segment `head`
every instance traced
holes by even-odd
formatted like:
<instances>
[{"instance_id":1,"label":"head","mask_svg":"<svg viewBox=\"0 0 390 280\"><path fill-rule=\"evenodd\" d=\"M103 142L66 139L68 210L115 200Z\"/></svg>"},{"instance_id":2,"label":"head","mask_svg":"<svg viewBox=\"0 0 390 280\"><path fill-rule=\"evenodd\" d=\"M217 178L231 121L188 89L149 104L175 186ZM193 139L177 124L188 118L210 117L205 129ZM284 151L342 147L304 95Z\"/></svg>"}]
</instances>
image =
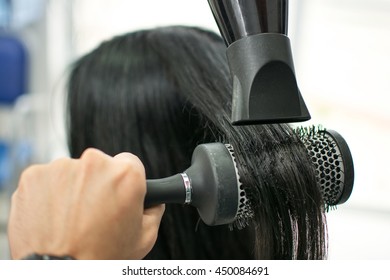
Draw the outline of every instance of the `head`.
<instances>
[{"instance_id":1,"label":"head","mask_svg":"<svg viewBox=\"0 0 390 280\"><path fill-rule=\"evenodd\" d=\"M326 256L324 208L315 177L315 172L304 146L289 126L285 124L235 127L230 124L231 102L231 82L225 54L226 48L222 39L214 33L197 28L174 26L134 32L113 38L78 60L73 66L68 85L68 114L69 146L72 157L79 157L86 148L93 147L100 149L111 155L126 151L131 152L139 156L145 166L147 178L161 178L181 172L189 167L193 150L199 143L218 142L231 143L234 148L241 178L255 214L244 230L230 230L228 226L208 227L201 222L195 209L176 205L168 205L160 228L158 242L147 258L202 259L266 258L271 259L320 259Z\"/></svg>"}]
</instances>

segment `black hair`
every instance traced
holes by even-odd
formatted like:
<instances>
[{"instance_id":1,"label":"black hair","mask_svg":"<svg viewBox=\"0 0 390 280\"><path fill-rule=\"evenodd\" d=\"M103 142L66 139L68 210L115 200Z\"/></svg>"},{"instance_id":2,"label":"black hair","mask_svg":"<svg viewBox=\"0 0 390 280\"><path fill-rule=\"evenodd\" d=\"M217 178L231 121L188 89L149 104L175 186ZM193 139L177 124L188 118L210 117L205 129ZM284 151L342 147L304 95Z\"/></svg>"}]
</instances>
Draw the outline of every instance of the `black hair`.
<instances>
[{"instance_id":1,"label":"black hair","mask_svg":"<svg viewBox=\"0 0 390 280\"><path fill-rule=\"evenodd\" d=\"M230 122L231 104L231 81L225 53L226 48L221 37L212 32L194 27L171 26L138 31L122 35L102 43L99 47L79 59L74 65L68 82L68 131L71 156L78 158L87 147L95 147L111 155L126 151L133 153L140 157L145 166L147 178L161 178L181 172L189 167L193 150L199 143L218 142L231 143L234 148L242 181L255 214L244 229L240 230L226 226L208 227L201 222L195 209L188 206L168 205L161 224L157 242L147 258L164 259L324 259L327 254L326 222L323 203L317 183L314 168L304 146L288 124L276 124L241 126L232 126Z\"/></svg>"}]
</instances>

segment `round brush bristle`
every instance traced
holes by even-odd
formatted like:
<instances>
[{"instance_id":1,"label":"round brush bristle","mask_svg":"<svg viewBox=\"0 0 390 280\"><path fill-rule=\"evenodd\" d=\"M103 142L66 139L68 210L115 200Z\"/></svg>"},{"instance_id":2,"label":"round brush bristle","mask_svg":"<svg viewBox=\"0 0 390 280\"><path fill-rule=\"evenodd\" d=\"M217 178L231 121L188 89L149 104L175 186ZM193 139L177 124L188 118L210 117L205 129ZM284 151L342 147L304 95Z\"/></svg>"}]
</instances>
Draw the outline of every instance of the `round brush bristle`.
<instances>
[{"instance_id":1,"label":"round brush bristle","mask_svg":"<svg viewBox=\"0 0 390 280\"><path fill-rule=\"evenodd\" d=\"M225 144L226 147L229 152L233 162L236 173L238 192L238 208L236 216L234 222L231 226L236 228L241 229L247 226L248 225L250 220L253 219L254 214L249 200L247 196L243 185L240 179L240 176L238 171L237 164L234 152L234 149L231 144Z\"/></svg>"},{"instance_id":2,"label":"round brush bristle","mask_svg":"<svg viewBox=\"0 0 390 280\"><path fill-rule=\"evenodd\" d=\"M308 128L300 128L296 130L300 138L306 147L309 155L314 165L321 192L327 209L331 208L348 200L349 197L352 191L354 174L352 157L349 149L344 139L337 132L330 130L328 131L320 127L319 128L312 127Z\"/></svg>"}]
</instances>

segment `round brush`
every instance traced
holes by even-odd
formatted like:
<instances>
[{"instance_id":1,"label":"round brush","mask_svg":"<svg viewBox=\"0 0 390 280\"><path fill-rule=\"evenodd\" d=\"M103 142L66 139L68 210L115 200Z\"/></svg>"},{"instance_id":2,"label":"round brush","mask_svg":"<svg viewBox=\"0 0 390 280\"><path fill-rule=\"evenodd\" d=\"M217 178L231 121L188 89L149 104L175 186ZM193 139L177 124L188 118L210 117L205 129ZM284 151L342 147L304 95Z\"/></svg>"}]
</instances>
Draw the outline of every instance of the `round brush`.
<instances>
[{"instance_id":1,"label":"round brush","mask_svg":"<svg viewBox=\"0 0 390 280\"><path fill-rule=\"evenodd\" d=\"M235 224L239 227L244 227L247 222L253 215L253 211L247 198L245 191L240 182L240 178L236 164L233 148L229 145L218 143L210 143L197 146L193 152L191 166L182 173L161 179L147 180L147 193L145 199L145 207L163 203L171 203L188 204L196 207L202 220L208 225ZM352 157L347 144L340 134L334 131L330 131L300 128L296 130L300 138L305 145L315 167L320 188L326 206L332 206L343 203L348 199L352 191L354 178L354 173Z\"/></svg>"}]
</instances>

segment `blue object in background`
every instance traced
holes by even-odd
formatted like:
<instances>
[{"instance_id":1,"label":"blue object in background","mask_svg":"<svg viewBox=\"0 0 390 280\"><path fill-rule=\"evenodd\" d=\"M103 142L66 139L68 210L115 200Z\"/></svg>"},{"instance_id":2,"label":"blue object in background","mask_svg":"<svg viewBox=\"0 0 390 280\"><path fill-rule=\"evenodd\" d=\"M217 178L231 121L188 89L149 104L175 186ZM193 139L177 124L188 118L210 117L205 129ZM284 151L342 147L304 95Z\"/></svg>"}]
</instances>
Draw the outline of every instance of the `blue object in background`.
<instances>
[{"instance_id":1,"label":"blue object in background","mask_svg":"<svg viewBox=\"0 0 390 280\"><path fill-rule=\"evenodd\" d=\"M11 15L11 0L0 0L0 29L3 28L5 29L9 27Z\"/></svg>"},{"instance_id":2,"label":"blue object in background","mask_svg":"<svg viewBox=\"0 0 390 280\"><path fill-rule=\"evenodd\" d=\"M11 172L10 167L9 146L4 142L0 140L0 190L2 190L6 185L10 177Z\"/></svg>"},{"instance_id":3,"label":"blue object in background","mask_svg":"<svg viewBox=\"0 0 390 280\"><path fill-rule=\"evenodd\" d=\"M27 55L26 50L22 42L18 39L9 34L0 34L0 103L7 105L12 105L18 97L26 92L27 76Z\"/></svg>"}]
</instances>

